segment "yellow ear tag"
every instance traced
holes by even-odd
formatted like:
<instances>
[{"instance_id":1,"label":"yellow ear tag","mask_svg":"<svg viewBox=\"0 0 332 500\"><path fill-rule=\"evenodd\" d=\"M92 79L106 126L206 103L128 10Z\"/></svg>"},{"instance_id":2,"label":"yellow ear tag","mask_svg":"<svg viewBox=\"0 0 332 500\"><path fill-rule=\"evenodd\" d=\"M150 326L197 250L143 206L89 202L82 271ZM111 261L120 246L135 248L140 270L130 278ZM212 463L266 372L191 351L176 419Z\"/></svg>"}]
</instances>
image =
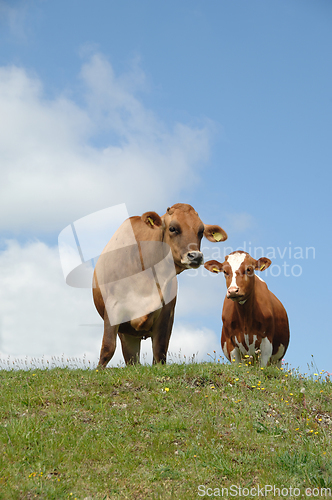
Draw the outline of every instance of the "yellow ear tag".
<instances>
[{"instance_id":1,"label":"yellow ear tag","mask_svg":"<svg viewBox=\"0 0 332 500\"><path fill-rule=\"evenodd\" d=\"M213 238L214 236L215 241L219 242L219 241L223 240L223 235L221 233L217 232L213 233L212 232Z\"/></svg>"},{"instance_id":2,"label":"yellow ear tag","mask_svg":"<svg viewBox=\"0 0 332 500\"><path fill-rule=\"evenodd\" d=\"M213 267L212 270L214 272L219 273L219 269L215 267Z\"/></svg>"},{"instance_id":3,"label":"yellow ear tag","mask_svg":"<svg viewBox=\"0 0 332 500\"><path fill-rule=\"evenodd\" d=\"M264 264L260 267L260 271L261 271L265 268L265 264Z\"/></svg>"},{"instance_id":4,"label":"yellow ear tag","mask_svg":"<svg viewBox=\"0 0 332 500\"><path fill-rule=\"evenodd\" d=\"M151 217L147 217L147 219L151 225L152 226L154 226L154 223L152 218Z\"/></svg>"}]
</instances>

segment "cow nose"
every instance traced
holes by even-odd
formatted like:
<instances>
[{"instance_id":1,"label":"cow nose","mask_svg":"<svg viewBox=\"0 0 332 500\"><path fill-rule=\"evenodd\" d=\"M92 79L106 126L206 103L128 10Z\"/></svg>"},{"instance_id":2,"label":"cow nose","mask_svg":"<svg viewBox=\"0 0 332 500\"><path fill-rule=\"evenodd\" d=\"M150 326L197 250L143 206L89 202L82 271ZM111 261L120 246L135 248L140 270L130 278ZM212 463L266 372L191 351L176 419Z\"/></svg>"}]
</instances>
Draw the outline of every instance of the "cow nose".
<instances>
[{"instance_id":1,"label":"cow nose","mask_svg":"<svg viewBox=\"0 0 332 500\"><path fill-rule=\"evenodd\" d=\"M234 286L227 288L227 297L233 296L237 294L239 292L239 288L235 286Z\"/></svg>"},{"instance_id":2,"label":"cow nose","mask_svg":"<svg viewBox=\"0 0 332 500\"><path fill-rule=\"evenodd\" d=\"M199 251L192 251L187 253L187 256L190 262L195 263L202 263L203 261L203 254Z\"/></svg>"}]
</instances>

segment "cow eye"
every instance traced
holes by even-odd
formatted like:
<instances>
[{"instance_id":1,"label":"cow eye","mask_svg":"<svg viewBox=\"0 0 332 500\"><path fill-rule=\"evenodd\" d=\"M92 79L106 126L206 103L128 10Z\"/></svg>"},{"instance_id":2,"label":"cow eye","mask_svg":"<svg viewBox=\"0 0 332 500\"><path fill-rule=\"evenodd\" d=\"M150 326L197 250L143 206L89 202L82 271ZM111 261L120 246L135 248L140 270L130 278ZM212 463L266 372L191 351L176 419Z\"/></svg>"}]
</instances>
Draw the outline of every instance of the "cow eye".
<instances>
[{"instance_id":1,"label":"cow eye","mask_svg":"<svg viewBox=\"0 0 332 500\"><path fill-rule=\"evenodd\" d=\"M253 270L253 268L252 267L248 267L246 271L246 274L252 274Z\"/></svg>"},{"instance_id":2,"label":"cow eye","mask_svg":"<svg viewBox=\"0 0 332 500\"><path fill-rule=\"evenodd\" d=\"M170 226L169 229L169 230L171 233L175 233L178 232L176 228L174 226Z\"/></svg>"},{"instance_id":3,"label":"cow eye","mask_svg":"<svg viewBox=\"0 0 332 500\"><path fill-rule=\"evenodd\" d=\"M198 233L198 237L201 238L202 238L204 233L204 228L202 231L201 229Z\"/></svg>"}]
</instances>

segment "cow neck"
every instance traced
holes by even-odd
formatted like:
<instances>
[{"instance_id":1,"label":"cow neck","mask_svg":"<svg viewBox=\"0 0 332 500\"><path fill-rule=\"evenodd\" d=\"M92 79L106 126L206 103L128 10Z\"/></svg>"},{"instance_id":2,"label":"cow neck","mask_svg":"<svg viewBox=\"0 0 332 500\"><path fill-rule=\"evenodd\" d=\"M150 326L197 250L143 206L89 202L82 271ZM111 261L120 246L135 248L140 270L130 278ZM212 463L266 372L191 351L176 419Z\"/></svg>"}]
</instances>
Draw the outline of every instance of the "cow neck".
<instances>
[{"instance_id":1,"label":"cow neck","mask_svg":"<svg viewBox=\"0 0 332 500\"><path fill-rule=\"evenodd\" d=\"M184 268L179 266L174 262L176 273L176 275L178 275L183 272L183 271L187 269L188 268Z\"/></svg>"},{"instance_id":2,"label":"cow neck","mask_svg":"<svg viewBox=\"0 0 332 500\"><path fill-rule=\"evenodd\" d=\"M234 302L235 308L238 314L239 320L244 331L245 331L252 326L254 320L255 302L256 297L255 294L255 286L252 291L244 303L240 304L241 303Z\"/></svg>"}]
</instances>

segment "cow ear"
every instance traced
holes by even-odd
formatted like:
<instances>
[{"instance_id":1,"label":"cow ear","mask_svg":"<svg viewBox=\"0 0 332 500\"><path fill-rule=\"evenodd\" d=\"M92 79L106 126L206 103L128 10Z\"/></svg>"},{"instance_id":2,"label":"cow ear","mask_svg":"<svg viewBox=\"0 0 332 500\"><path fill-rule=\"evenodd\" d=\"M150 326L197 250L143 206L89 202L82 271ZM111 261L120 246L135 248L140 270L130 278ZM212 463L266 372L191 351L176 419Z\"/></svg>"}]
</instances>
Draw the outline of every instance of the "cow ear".
<instances>
[{"instance_id":1,"label":"cow ear","mask_svg":"<svg viewBox=\"0 0 332 500\"><path fill-rule=\"evenodd\" d=\"M162 224L162 220L159 215L155 212L145 212L141 217L143 221L144 222L150 227L154 228L155 227L160 227Z\"/></svg>"},{"instance_id":2,"label":"cow ear","mask_svg":"<svg viewBox=\"0 0 332 500\"><path fill-rule=\"evenodd\" d=\"M222 264L215 260L210 260L204 264L204 267L209 271L213 273L218 273L223 271L223 264Z\"/></svg>"},{"instance_id":3,"label":"cow ear","mask_svg":"<svg viewBox=\"0 0 332 500\"><path fill-rule=\"evenodd\" d=\"M271 264L271 260L265 257L261 257L263 258L258 259L255 264L255 270L263 271L264 270L268 268Z\"/></svg>"},{"instance_id":4,"label":"cow ear","mask_svg":"<svg viewBox=\"0 0 332 500\"><path fill-rule=\"evenodd\" d=\"M217 242L224 241L228 238L227 234L220 226L216 225L204 225L204 235L208 240L212 242Z\"/></svg>"}]
</instances>

